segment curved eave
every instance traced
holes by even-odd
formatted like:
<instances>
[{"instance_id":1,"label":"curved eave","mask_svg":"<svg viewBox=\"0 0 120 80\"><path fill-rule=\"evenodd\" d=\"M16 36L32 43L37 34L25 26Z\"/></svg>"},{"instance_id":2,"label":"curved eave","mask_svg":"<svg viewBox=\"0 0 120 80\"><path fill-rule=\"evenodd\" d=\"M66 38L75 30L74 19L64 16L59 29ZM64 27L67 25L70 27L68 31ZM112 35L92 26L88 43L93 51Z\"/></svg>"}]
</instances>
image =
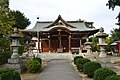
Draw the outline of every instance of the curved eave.
<instances>
[{"instance_id":1,"label":"curved eave","mask_svg":"<svg viewBox=\"0 0 120 80\"><path fill-rule=\"evenodd\" d=\"M46 27L44 28L51 28L49 27L56 25L54 24L58 23L59 19L60 20L66 25L64 26L70 26L72 28L77 28L69 24L64 20L63 20L61 16L59 15L57 19L49 25Z\"/></svg>"},{"instance_id":2,"label":"curved eave","mask_svg":"<svg viewBox=\"0 0 120 80\"><path fill-rule=\"evenodd\" d=\"M26 32L36 32L38 31L33 31L25 30L27 31L22 31L23 33Z\"/></svg>"},{"instance_id":3,"label":"curved eave","mask_svg":"<svg viewBox=\"0 0 120 80\"><path fill-rule=\"evenodd\" d=\"M79 31L80 32L96 32L96 33L100 30L98 29L95 29L91 30Z\"/></svg>"},{"instance_id":4,"label":"curved eave","mask_svg":"<svg viewBox=\"0 0 120 80\"><path fill-rule=\"evenodd\" d=\"M80 33L84 33L88 34L88 36L94 35L95 33L99 32L99 29L95 29L93 30L81 31L78 32Z\"/></svg>"},{"instance_id":5,"label":"curved eave","mask_svg":"<svg viewBox=\"0 0 120 80\"><path fill-rule=\"evenodd\" d=\"M72 32L87 33L94 34L98 32L99 30L100 29L89 30L85 30L81 31L77 29L75 30L71 30L67 28L64 27L64 29L68 30ZM58 28L59 27L54 28L56 27L46 30L40 31L38 32L49 32L54 29ZM26 33L30 32L33 33L31 32L35 33L34 32L36 33L38 31L25 30L21 31L24 33L24 32L28 32ZM59 28L61 28L60 26ZM62 28L63 28L63 27L62 26Z\"/></svg>"}]
</instances>

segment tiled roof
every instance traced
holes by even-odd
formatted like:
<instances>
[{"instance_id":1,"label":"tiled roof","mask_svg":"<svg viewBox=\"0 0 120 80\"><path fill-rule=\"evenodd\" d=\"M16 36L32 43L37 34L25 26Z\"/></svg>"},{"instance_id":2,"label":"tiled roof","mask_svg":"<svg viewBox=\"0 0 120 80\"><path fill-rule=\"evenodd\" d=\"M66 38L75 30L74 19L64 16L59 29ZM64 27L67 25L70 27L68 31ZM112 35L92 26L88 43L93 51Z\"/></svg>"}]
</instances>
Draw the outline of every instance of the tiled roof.
<instances>
[{"instance_id":1,"label":"tiled roof","mask_svg":"<svg viewBox=\"0 0 120 80\"><path fill-rule=\"evenodd\" d=\"M97 30L99 29L89 28L86 26L84 21L64 21L61 16L58 16L58 17L54 22L50 21L45 21L47 22L43 21L45 22L40 21L42 22L38 21L37 22L33 28L31 29L26 29L22 31L24 32L30 32L43 31L49 31L55 28L64 28L70 31L92 31Z\"/></svg>"}]
</instances>

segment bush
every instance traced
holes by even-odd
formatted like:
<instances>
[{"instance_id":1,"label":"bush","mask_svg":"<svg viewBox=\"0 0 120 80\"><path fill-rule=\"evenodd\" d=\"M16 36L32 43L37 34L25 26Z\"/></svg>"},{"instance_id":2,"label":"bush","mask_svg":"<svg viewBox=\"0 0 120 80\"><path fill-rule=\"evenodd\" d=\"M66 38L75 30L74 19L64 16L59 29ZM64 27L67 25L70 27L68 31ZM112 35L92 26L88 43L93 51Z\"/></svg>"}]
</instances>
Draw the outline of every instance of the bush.
<instances>
[{"instance_id":1,"label":"bush","mask_svg":"<svg viewBox=\"0 0 120 80\"><path fill-rule=\"evenodd\" d=\"M18 50L18 54L21 56L24 52L24 46L22 45L20 46L19 46Z\"/></svg>"},{"instance_id":2,"label":"bush","mask_svg":"<svg viewBox=\"0 0 120 80\"><path fill-rule=\"evenodd\" d=\"M8 60L11 56L11 52L9 51L4 51L6 52L1 52L0 55L0 65L1 65L7 62Z\"/></svg>"},{"instance_id":3,"label":"bush","mask_svg":"<svg viewBox=\"0 0 120 80\"><path fill-rule=\"evenodd\" d=\"M0 37L0 52L9 51L10 51L10 43L11 43L9 38L5 37Z\"/></svg>"},{"instance_id":4,"label":"bush","mask_svg":"<svg viewBox=\"0 0 120 80\"><path fill-rule=\"evenodd\" d=\"M5 68L7 69L0 69L0 80L21 80L20 74L16 71L15 70L10 68Z\"/></svg>"},{"instance_id":5,"label":"bush","mask_svg":"<svg viewBox=\"0 0 120 80\"><path fill-rule=\"evenodd\" d=\"M98 69L101 68L101 64L97 62L88 62L84 64L83 67L83 72L87 74L89 78L90 76L91 78L94 76L94 72Z\"/></svg>"},{"instance_id":6,"label":"bush","mask_svg":"<svg viewBox=\"0 0 120 80\"><path fill-rule=\"evenodd\" d=\"M40 58L34 57L33 60L36 60L40 62L41 65L42 63L42 59Z\"/></svg>"},{"instance_id":7,"label":"bush","mask_svg":"<svg viewBox=\"0 0 120 80\"><path fill-rule=\"evenodd\" d=\"M82 58L84 57L81 56L78 56L74 57L74 64L76 64L77 59Z\"/></svg>"},{"instance_id":8,"label":"bush","mask_svg":"<svg viewBox=\"0 0 120 80\"><path fill-rule=\"evenodd\" d=\"M104 79L106 80L120 80L120 75L113 75L112 76L108 76L108 77Z\"/></svg>"},{"instance_id":9,"label":"bush","mask_svg":"<svg viewBox=\"0 0 120 80\"><path fill-rule=\"evenodd\" d=\"M86 58L79 58L79 60L78 58L76 62L77 68L79 71L83 71L83 65L88 62L90 62L90 60Z\"/></svg>"},{"instance_id":10,"label":"bush","mask_svg":"<svg viewBox=\"0 0 120 80\"><path fill-rule=\"evenodd\" d=\"M112 75L116 75L116 73L110 69L106 68L101 68L97 70L96 70L94 74L93 80L105 80L105 78Z\"/></svg>"},{"instance_id":11,"label":"bush","mask_svg":"<svg viewBox=\"0 0 120 80\"><path fill-rule=\"evenodd\" d=\"M30 60L30 61L26 63L25 67L26 67L28 71L34 73L40 70L41 69L41 65L39 61L35 60Z\"/></svg>"}]
</instances>

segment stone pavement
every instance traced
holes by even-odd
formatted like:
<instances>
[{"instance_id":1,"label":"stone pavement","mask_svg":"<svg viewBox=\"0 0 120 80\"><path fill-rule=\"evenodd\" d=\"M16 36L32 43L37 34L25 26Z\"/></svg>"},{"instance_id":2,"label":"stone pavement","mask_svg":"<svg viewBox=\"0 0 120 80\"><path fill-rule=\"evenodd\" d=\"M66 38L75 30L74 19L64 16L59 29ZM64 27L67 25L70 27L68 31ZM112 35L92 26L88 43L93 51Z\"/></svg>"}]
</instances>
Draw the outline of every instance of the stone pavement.
<instances>
[{"instance_id":1,"label":"stone pavement","mask_svg":"<svg viewBox=\"0 0 120 80\"><path fill-rule=\"evenodd\" d=\"M48 64L47 66L38 77L37 80L82 80L80 76L79 76L77 71L75 71L75 70L71 64L69 60L65 60L59 59L57 60L51 60Z\"/></svg>"}]
</instances>

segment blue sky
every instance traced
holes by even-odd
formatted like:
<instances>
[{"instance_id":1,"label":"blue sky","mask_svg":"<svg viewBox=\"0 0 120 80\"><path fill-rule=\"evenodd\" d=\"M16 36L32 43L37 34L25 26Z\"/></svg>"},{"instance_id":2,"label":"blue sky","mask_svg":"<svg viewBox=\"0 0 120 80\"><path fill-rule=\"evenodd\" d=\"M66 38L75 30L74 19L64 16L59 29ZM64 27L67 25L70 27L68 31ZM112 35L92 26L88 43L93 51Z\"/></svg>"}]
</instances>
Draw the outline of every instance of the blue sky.
<instances>
[{"instance_id":1,"label":"blue sky","mask_svg":"<svg viewBox=\"0 0 120 80\"><path fill-rule=\"evenodd\" d=\"M20 10L26 17L30 19L31 23L31 25L27 28L31 29L30 28L34 27L35 24L37 20L36 17L39 16L39 21L53 21L59 16L57 15L61 15L63 19L67 21L68 20L77 20L79 19L87 21L94 22L94 24L95 28L99 28L102 27L106 30L104 31L109 34L111 29L119 27L114 24L117 22L116 17L119 12L120 8L116 7L114 11L108 9L108 6L107 8L106 4L108 0L10 0L10 8L13 10Z\"/></svg>"}]
</instances>

